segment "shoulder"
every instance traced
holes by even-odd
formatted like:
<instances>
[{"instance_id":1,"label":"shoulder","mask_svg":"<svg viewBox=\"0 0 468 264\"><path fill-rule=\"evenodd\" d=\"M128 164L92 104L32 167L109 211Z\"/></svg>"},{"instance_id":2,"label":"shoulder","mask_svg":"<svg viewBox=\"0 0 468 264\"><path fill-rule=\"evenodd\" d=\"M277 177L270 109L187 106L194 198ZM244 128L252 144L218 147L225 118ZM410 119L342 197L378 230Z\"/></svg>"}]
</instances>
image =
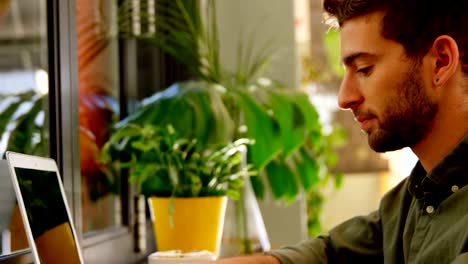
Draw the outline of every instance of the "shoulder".
<instances>
[{"instance_id":1,"label":"shoulder","mask_svg":"<svg viewBox=\"0 0 468 264\"><path fill-rule=\"evenodd\" d=\"M380 205L380 213L383 218L388 212L392 212L392 213L404 211L408 209L413 198L413 197L409 191L410 177L407 177L386 193L381 200Z\"/></svg>"},{"instance_id":2,"label":"shoulder","mask_svg":"<svg viewBox=\"0 0 468 264\"><path fill-rule=\"evenodd\" d=\"M386 193L385 194L382 199L382 200L393 199L406 195L410 195L409 191L410 177L412 176L408 176L401 181L395 186Z\"/></svg>"}]
</instances>

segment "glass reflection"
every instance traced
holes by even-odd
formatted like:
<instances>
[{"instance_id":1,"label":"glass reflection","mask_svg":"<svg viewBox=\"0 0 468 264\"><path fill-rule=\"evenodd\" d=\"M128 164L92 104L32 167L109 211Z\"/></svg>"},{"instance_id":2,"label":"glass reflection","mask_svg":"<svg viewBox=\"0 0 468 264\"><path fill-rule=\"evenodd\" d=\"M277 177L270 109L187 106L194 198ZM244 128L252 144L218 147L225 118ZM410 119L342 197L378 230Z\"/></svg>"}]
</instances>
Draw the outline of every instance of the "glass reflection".
<instances>
[{"instance_id":1,"label":"glass reflection","mask_svg":"<svg viewBox=\"0 0 468 264\"><path fill-rule=\"evenodd\" d=\"M108 139L111 126L118 116L119 77L118 58L118 40L115 30L116 26L115 9L116 0L76 0L77 47L78 59L79 101L80 149L82 183L81 188L82 192L83 232L90 232L120 225L121 219L120 211L119 181L117 177L111 173L109 169L100 163L100 152L102 147Z\"/></svg>"},{"instance_id":2,"label":"glass reflection","mask_svg":"<svg viewBox=\"0 0 468 264\"><path fill-rule=\"evenodd\" d=\"M81 263L78 251L78 246L73 235L71 224L63 198L58 179L58 175L53 171L46 171L23 168L15 168L15 170L24 204L27 213L29 225L36 245L38 256L42 263L47 263L51 264L66 263L70 264Z\"/></svg>"},{"instance_id":3,"label":"glass reflection","mask_svg":"<svg viewBox=\"0 0 468 264\"><path fill-rule=\"evenodd\" d=\"M0 155L3 160L6 150L10 150L23 153L42 156L49 156L48 95L49 85L48 78L47 21L45 0L0 0L0 136ZM23 225L9 177L8 173L1 173L0 204L0 255L8 254L28 247Z\"/></svg>"}]
</instances>

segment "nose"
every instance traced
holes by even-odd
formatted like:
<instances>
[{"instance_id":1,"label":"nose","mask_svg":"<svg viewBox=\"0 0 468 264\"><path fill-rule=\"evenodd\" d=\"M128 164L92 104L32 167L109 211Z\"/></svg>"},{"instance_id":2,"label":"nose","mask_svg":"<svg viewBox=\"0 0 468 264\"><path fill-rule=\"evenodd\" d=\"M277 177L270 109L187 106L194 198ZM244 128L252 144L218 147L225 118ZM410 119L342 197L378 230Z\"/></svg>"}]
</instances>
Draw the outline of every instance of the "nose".
<instances>
[{"instance_id":1,"label":"nose","mask_svg":"<svg viewBox=\"0 0 468 264\"><path fill-rule=\"evenodd\" d=\"M338 95L338 104L340 108L345 109L354 109L358 107L364 100L364 99L360 90L359 83L355 78L350 78L349 74L345 74L345 76L341 83Z\"/></svg>"}]
</instances>

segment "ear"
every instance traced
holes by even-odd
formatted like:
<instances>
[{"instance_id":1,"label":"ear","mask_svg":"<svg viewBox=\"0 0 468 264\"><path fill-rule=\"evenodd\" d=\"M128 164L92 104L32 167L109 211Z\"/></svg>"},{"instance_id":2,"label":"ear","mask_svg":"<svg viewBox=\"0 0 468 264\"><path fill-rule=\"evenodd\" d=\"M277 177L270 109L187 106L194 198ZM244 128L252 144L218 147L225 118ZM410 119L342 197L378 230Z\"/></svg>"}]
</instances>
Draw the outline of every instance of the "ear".
<instances>
[{"instance_id":1,"label":"ear","mask_svg":"<svg viewBox=\"0 0 468 264\"><path fill-rule=\"evenodd\" d=\"M437 38L434 42L429 52L433 60L432 66L433 82L434 86L441 86L445 84L456 72L458 68L459 64L459 53L458 46L455 40L451 37L447 35L442 35Z\"/></svg>"}]
</instances>

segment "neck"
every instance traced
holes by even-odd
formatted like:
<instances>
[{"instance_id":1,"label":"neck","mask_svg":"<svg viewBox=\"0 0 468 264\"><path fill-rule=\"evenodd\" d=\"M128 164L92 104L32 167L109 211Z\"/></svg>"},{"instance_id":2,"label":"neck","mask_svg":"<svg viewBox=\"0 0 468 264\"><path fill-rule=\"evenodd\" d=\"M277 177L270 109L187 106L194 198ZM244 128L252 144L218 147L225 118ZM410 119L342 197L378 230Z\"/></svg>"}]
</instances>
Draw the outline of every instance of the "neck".
<instances>
[{"instance_id":1,"label":"neck","mask_svg":"<svg viewBox=\"0 0 468 264\"><path fill-rule=\"evenodd\" d=\"M450 100L445 100L440 103L439 107L439 111L429 132L418 143L411 147L412 151L418 156L419 160L426 171L429 172L447 155L451 152L462 139L467 135L468 129L468 114L467 101L459 100L464 96L456 98L457 102Z\"/></svg>"}]
</instances>

